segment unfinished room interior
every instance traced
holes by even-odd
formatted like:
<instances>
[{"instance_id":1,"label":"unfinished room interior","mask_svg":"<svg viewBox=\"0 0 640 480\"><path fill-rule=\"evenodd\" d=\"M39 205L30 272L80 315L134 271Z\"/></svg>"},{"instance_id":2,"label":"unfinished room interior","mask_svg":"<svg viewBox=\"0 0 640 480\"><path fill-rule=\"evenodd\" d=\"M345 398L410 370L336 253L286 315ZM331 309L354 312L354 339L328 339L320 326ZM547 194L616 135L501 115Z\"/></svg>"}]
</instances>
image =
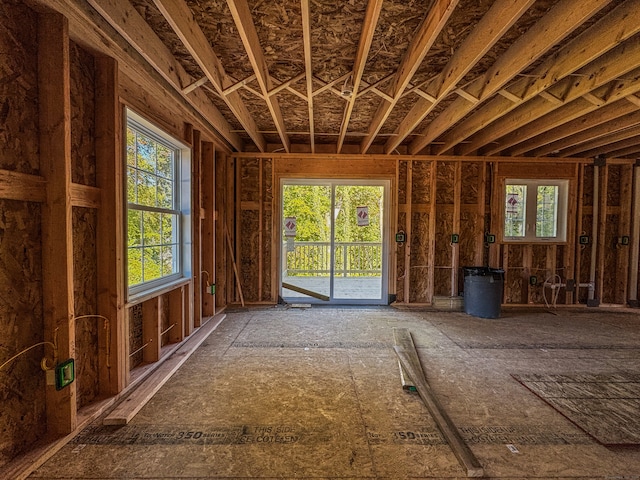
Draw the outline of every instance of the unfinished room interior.
<instances>
[{"instance_id":1,"label":"unfinished room interior","mask_svg":"<svg viewBox=\"0 0 640 480\"><path fill-rule=\"evenodd\" d=\"M0 479L459 479L463 478L640 480L640 323L638 293L640 254L640 0L0 0L0 293Z\"/></svg>"}]
</instances>

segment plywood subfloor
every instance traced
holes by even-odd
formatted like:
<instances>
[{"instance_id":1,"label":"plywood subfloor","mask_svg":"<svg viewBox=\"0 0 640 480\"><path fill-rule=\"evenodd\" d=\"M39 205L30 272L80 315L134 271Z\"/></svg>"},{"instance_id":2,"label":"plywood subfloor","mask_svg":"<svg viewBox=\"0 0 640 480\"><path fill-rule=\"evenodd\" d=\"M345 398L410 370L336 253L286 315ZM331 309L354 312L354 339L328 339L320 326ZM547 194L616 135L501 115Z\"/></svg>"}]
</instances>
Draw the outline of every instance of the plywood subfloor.
<instances>
[{"instance_id":1,"label":"plywood subfloor","mask_svg":"<svg viewBox=\"0 0 640 480\"><path fill-rule=\"evenodd\" d=\"M640 445L640 375L620 373L595 375L591 374L571 375L513 375L517 380L578 426L604 445Z\"/></svg>"},{"instance_id":2,"label":"plywood subfloor","mask_svg":"<svg viewBox=\"0 0 640 480\"><path fill-rule=\"evenodd\" d=\"M325 308L294 309L278 308L229 312L226 319L126 427L103 426L100 418L31 476L35 479L457 479L466 475L417 395L402 390L397 359L393 350L393 328L410 329L429 384L490 478L511 479L640 479L640 447L605 447L517 382L511 375L640 375L640 316L628 310L605 315L568 311L554 315L544 312L506 312L501 320L479 319L457 312L398 311L391 308Z\"/></svg>"}]
</instances>

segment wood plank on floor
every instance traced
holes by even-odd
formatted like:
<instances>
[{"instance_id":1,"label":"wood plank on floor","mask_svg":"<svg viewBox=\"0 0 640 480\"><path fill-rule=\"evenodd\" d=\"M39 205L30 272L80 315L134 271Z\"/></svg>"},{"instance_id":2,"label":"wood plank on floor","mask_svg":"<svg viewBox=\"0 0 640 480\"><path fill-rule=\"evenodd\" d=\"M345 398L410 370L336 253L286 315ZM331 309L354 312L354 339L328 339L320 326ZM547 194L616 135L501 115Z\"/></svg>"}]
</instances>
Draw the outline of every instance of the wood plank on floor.
<instances>
[{"instance_id":1,"label":"wood plank on floor","mask_svg":"<svg viewBox=\"0 0 640 480\"><path fill-rule=\"evenodd\" d=\"M138 387L126 398L108 415L103 420L103 425L127 425L155 394L184 363L225 318L227 314L220 314L213 317L186 340L184 344Z\"/></svg>"},{"instance_id":2,"label":"wood plank on floor","mask_svg":"<svg viewBox=\"0 0 640 480\"><path fill-rule=\"evenodd\" d=\"M406 329L394 329L394 337L399 345L393 347L403 367L412 381L420 396L462 467L465 469L467 477L484 477L484 469L462 437L457 428L439 402L428 384L418 356L412 340L410 332Z\"/></svg>"}]
</instances>

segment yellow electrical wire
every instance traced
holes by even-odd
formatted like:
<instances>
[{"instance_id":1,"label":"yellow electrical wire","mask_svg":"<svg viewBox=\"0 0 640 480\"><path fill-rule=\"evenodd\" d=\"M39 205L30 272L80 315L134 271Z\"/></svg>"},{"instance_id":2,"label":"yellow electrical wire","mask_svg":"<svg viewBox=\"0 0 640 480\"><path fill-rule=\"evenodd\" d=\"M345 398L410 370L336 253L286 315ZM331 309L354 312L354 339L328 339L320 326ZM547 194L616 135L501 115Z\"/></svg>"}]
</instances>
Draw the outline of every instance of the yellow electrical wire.
<instances>
[{"instance_id":1,"label":"yellow electrical wire","mask_svg":"<svg viewBox=\"0 0 640 480\"><path fill-rule=\"evenodd\" d=\"M52 369L55 366L57 358L57 327L54 333L54 343L46 341L37 343L21 351L10 358L0 365L0 370L17 358L27 352L33 349L43 345L50 345L52 348L54 353L53 364L52 366L48 366L46 362L46 357L43 358L41 362L41 368L45 371Z\"/></svg>"}]
</instances>

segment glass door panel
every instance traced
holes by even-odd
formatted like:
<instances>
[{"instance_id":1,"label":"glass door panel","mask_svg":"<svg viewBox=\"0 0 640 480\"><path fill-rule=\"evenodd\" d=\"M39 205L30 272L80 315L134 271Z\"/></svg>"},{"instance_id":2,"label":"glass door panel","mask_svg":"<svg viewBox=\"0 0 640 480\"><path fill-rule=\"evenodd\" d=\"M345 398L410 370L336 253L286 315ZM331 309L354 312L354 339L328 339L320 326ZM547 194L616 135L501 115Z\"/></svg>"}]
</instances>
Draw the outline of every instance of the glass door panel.
<instances>
[{"instance_id":1,"label":"glass door panel","mask_svg":"<svg viewBox=\"0 0 640 480\"><path fill-rule=\"evenodd\" d=\"M334 281L333 298L338 299L363 300L382 300L383 225L384 187L380 186L352 185L336 185L335 190L335 209L338 213L335 218L334 233Z\"/></svg>"},{"instance_id":2,"label":"glass door panel","mask_svg":"<svg viewBox=\"0 0 640 480\"><path fill-rule=\"evenodd\" d=\"M286 184L283 187L282 252L282 297L307 302L310 298L328 302L330 295L331 255L330 245L331 235L331 185L316 185Z\"/></svg>"},{"instance_id":3,"label":"glass door panel","mask_svg":"<svg viewBox=\"0 0 640 480\"><path fill-rule=\"evenodd\" d=\"M290 180L282 183L282 258L281 274L282 284L281 295L285 301L302 303L387 304L386 289L383 280L386 274L385 255L385 207L387 183L383 182L375 184L353 181L319 180L306 183Z\"/></svg>"}]
</instances>

